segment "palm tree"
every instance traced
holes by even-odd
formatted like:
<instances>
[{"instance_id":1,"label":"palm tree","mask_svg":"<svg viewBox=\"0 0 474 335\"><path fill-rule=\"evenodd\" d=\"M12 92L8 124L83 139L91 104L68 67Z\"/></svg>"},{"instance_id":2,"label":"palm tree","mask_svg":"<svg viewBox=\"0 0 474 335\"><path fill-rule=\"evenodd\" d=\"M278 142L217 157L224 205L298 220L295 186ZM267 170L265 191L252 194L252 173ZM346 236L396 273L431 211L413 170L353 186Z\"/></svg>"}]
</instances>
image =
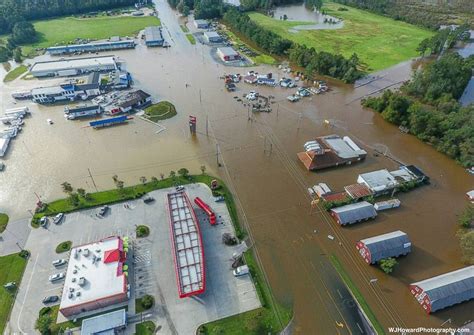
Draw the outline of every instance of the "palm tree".
<instances>
[{"instance_id":1,"label":"palm tree","mask_svg":"<svg viewBox=\"0 0 474 335\"><path fill-rule=\"evenodd\" d=\"M85 189L82 188L78 188L77 191L78 195L84 198L86 193Z\"/></svg>"},{"instance_id":2,"label":"palm tree","mask_svg":"<svg viewBox=\"0 0 474 335\"><path fill-rule=\"evenodd\" d=\"M154 176L151 177L151 182L155 184L158 183L158 178L157 178Z\"/></svg>"},{"instance_id":3,"label":"palm tree","mask_svg":"<svg viewBox=\"0 0 474 335\"><path fill-rule=\"evenodd\" d=\"M170 178L174 179L176 176L176 172L172 170L171 172L170 170L170 175L169 173Z\"/></svg>"},{"instance_id":4,"label":"palm tree","mask_svg":"<svg viewBox=\"0 0 474 335\"><path fill-rule=\"evenodd\" d=\"M187 177L189 173L189 170L185 168L182 168L178 170L178 175L182 177Z\"/></svg>"}]
</instances>

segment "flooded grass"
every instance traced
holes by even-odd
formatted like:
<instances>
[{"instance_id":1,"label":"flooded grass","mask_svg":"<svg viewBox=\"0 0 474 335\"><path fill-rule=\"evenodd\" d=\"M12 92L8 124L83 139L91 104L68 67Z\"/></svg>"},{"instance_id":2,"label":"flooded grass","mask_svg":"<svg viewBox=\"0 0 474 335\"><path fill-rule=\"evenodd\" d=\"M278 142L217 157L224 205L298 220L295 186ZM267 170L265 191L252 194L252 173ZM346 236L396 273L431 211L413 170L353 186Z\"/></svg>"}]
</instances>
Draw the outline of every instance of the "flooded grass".
<instances>
[{"instance_id":1,"label":"flooded grass","mask_svg":"<svg viewBox=\"0 0 474 335\"><path fill-rule=\"evenodd\" d=\"M191 34L186 34L186 37L192 45L195 45L196 44L196 40L194 36Z\"/></svg>"},{"instance_id":2,"label":"flooded grass","mask_svg":"<svg viewBox=\"0 0 474 335\"><path fill-rule=\"evenodd\" d=\"M161 120L168 119L176 115L177 114L175 106L171 103L166 101L162 101L158 103L148 107L145 110L145 116L152 121L156 122Z\"/></svg>"},{"instance_id":3,"label":"flooded grass","mask_svg":"<svg viewBox=\"0 0 474 335\"><path fill-rule=\"evenodd\" d=\"M296 26L315 24L311 22L284 21L271 18L259 13L250 13L250 18L257 23L287 39L314 48L318 51L327 51L333 53L339 53L346 57L350 57L354 52L358 55L362 62L366 64L366 71L374 71L386 68L412 58L418 56L416 49L421 40L434 35L429 30L357 9L348 6L348 11L337 11L343 5L332 3L325 3L323 9L326 14L340 18L344 20L344 27L336 30L310 30L294 32L288 31Z\"/></svg>"},{"instance_id":4,"label":"flooded grass","mask_svg":"<svg viewBox=\"0 0 474 335\"><path fill-rule=\"evenodd\" d=\"M0 294L0 333L3 333L7 321L10 315L10 312L13 306L15 295L15 290L9 291L2 286L10 282L16 282L17 287L19 287L27 261L25 258L19 256L19 254L13 254L1 257L0 258L0 287L1 285Z\"/></svg>"},{"instance_id":5,"label":"flooded grass","mask_svg":"<svg viewBox=\"0 0 474 335\"><path fill-rule=\"evenodd\" d=\"M5 82L9 82L14 80L26 72L28 69L25 65L21 65L6 74L3 80Z\"/></svg>"},{"instance_id":6,"label":"flooded grass","mask_svg":"<svg viewBox=\"0 0 474 335\"><path fill-rule=\"evenodd\" d=\"M335 255L331 255L330 258L331 262L338 273L358 303L361 307L375 329L376 333L380 335L384 335L385 333L384 329L378 321L375 315L366 301L362 294L357 287L343 267L339 260Z\"/></svg>"}]
</instances>

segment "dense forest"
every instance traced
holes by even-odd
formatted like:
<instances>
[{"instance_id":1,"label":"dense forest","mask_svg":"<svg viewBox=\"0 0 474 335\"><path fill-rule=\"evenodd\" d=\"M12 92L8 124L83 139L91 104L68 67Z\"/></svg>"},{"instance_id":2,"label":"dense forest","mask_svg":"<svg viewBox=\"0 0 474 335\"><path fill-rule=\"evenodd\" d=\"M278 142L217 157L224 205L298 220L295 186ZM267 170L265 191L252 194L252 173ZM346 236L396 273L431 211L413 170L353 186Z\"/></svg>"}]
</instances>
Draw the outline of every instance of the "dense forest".
<instances>
[{"instance_id":1,"label":"dense forest","mask_svg":"<svg viewBox=\"0 0 474 335\"><path fill-rule=\"evenodd\" d=\"M412 79L397 92L386 90L381 97L372 97L363 101L364 106L371 108L380 113L385 120L407 128L409 132L424 141L434 146L438 151L442 152L455 159L466 167L474 166L474 104L462 108L458 102L472 75L472 69L474 65L474 56L464 59L456 53L448 53L422 70L415 73Z\"/></svg>"},{"instance_id":2,"label":"dense forest","mask_svg":"<svg viewBox=\"0 0 474 335\"><path fill-rule=\"evenodd\" d=\"M190 10L194 10L194 17L197 19L208 19L220 17L222 16L224 9L223 10L224 5L222 0L168 0L168 2L172 8L177 9L181 13L186 16L189 14Z\"/></svg>"},{"instance_id":3,"label":"dense forest","mask_svg":"<svg viewBox=\"0 0 474 335\"><path fill-rule=\"evenodd\" d=\"M226 24L234 30L244 35L264 50L272 54L279 55L287 55L290 61L303 68L306 76L312 79L315 74L327 75L351 83L362 75L357 69L359 62L358 56L354 54L350 59L346 59L341 55L336 55L325 52L318 52L313 48L307 48L306 46L296 44L260 26L251 20L247 14L241 12L231 7L225 14L223 18Z\"/></svg>"},{"instance_id":4,"label":"dense forest","mask_svg":"<svg viewBox=\"0 0 474 335\"><path fill-rule=\"evenodd\" d=\"M389 16L395 19L426 27L432 29L437 29L440 25L457 24L461 22L465 22L474 30L474 1L470 0L373 0L333 0L336 2L375 12L375 13Z\"/></svg>"},{"instance_id":5,"label":"dense forest","mask_svg":"<svg viewBox=\"0 0 474 335\"><path fill-rule=\"evenodd\" d=\"M462 25L454 29L445 29L439 30L436 34L429 38L423 39L416 50L420 53L423 57L429 49L429 55L437 55L445 51L454 47L458 41L466 41L470 38L469 27L466 25Z\"/></svg>"},{"instance_id":6,"label":"dense forest","mask_svg":"<svg viewBox=\"0 0 474 335\"><path fill-rule=\"evenodd\" d=\"M133 5L136 0L40 0L0 0L0 34L10 33L17 22L27 20L31 20L49 17L88 12L96 10L101 10L129 5Z\"/></svg>"}]
</instances>

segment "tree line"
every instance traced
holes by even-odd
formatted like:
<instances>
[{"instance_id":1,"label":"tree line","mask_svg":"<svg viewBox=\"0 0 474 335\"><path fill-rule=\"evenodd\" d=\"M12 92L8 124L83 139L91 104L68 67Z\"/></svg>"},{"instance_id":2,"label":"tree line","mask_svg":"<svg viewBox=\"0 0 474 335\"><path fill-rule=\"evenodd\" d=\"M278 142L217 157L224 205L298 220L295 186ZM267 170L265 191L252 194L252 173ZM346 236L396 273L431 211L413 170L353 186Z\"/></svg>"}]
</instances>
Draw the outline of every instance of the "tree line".
<instances>
[{"instance_id":1,"label":"tree line","mask_svg":"<svg viewBox=\"0 0 474 335\"><path fill-rule=\"evenodd\" d=\"M466 25L462 25L453 29L446 28L439 31L433 36L422 40L416 50L420 53L423 57L429 49L432 56L433 55L439 54L446 50L453 48L458 41L467 41L470 37L469 27Z\"/></svg>"},{"instance_id":2,"label":"tree line","mask_svg":"<svg viewBox=\"0 0 474 335\"><path fill-rule=\"evenodd\" d=\"M468 167L474 166L474 104L462 108L458 101L472 76L472 69L474 65L474 56L464 59L456 53L448 53L435 62L427 66L422 70L415 73L410 81L403 85L400 90L396 92L389 90L385 91L381 97L371 97L363 101L363 105L380 113L385 120L405 128L411 133L423 141L432 145L439 151L444 153L458 161L462 165Z\"/></svg>"},{"instance_id":3,"label":"tree line","mask_svg":"<svg viewBox=\"0 0 474 335\"><path fill-rule=\"evenodd\" d=\"M330 76L351 83L362 75L357 69L359 62L358 56L354 54L350 59L346 59L341 55L336 55L326 52L318 52L313 48L307 48L306 46L297 44L276 34L253 22L247 14L241 12L234 8L229 8L224 15L223 19L226 24L233 29L244 35L265 51L275 55L285 55L289 57L289 60L304 68L305 75L312 79L316 73Z\"/></svg>"},{"instance_id":4,"label":"tree line","mask_svg":"<svg viewBox=\"0 0 474 335\"><path fill-rule=\"evenodd\" d=\"M195 19L209 19L214 18L221 17L224 11L224 5L222 0L168 0L168 2L172 8L176 9L185 16L189 15L190 11L194 9L194 15Z\"/></svg>"},{"instance_id":5,"label":"tree line","mask_svg":"<svg viewBox=\"0 0 474 335\"><path fill-rule=\"evenodd\" d=\"M470 21L471 28L474 28L474 1L468 0L441 0L423 1L391 0L333 0L336 2L362 9L371 11L378 14L385 15L397 20L402 20L409 23L425 27L431 29L438 29L441 25L452 24L456 24L460 21Z\"/></svg>"}]
</instances>

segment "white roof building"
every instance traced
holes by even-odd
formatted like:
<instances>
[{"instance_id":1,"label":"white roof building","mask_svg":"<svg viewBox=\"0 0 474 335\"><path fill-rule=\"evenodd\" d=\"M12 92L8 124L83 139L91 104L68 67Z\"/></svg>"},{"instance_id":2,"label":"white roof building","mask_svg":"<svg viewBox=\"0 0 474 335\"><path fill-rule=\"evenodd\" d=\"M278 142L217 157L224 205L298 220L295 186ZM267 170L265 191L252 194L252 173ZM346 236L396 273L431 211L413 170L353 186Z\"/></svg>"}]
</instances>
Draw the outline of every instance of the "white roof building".
<instances>
[{"instance_id":1,"label":"white roof building","mask_svg":"<svg viewBox=\"0 0 474 335\"><path fill-rule=\"evenodd\" d=\"M359 175L357 181L360 184L365 184L372 192L377 193L383 193L392 189L396 187L398 183L393 175L386 169L375 171L362 174Z\"/></svg>"},{"instance_id":2,"label":"white roof building","mask_svg":"<svg viewBox=\"0 0 474 335\"><path fill-rule=\"evenodd\" d=\"M128 291L126 267L125 263L126 257L126 248L122 239L116 236L113 236L93 243L72 248L71 251L62 294L60 306L61 313L66 317L93 310L110 306L117 303L126 301L128 298Z\"/></svg>"},{"instance_id":3,"label":"white roof building","mask_svg":"<svg viewBox=\"0 0 474 335\"><path fill-rule=\"evenodd\" d=\"M100 57L76 58L63 59L55 61L35 62L30 69L31 74L36 77L59 76L66 76L95 71L109 71L118 69L114 56L104 56Z\"/></svg>"}]
</instances>

